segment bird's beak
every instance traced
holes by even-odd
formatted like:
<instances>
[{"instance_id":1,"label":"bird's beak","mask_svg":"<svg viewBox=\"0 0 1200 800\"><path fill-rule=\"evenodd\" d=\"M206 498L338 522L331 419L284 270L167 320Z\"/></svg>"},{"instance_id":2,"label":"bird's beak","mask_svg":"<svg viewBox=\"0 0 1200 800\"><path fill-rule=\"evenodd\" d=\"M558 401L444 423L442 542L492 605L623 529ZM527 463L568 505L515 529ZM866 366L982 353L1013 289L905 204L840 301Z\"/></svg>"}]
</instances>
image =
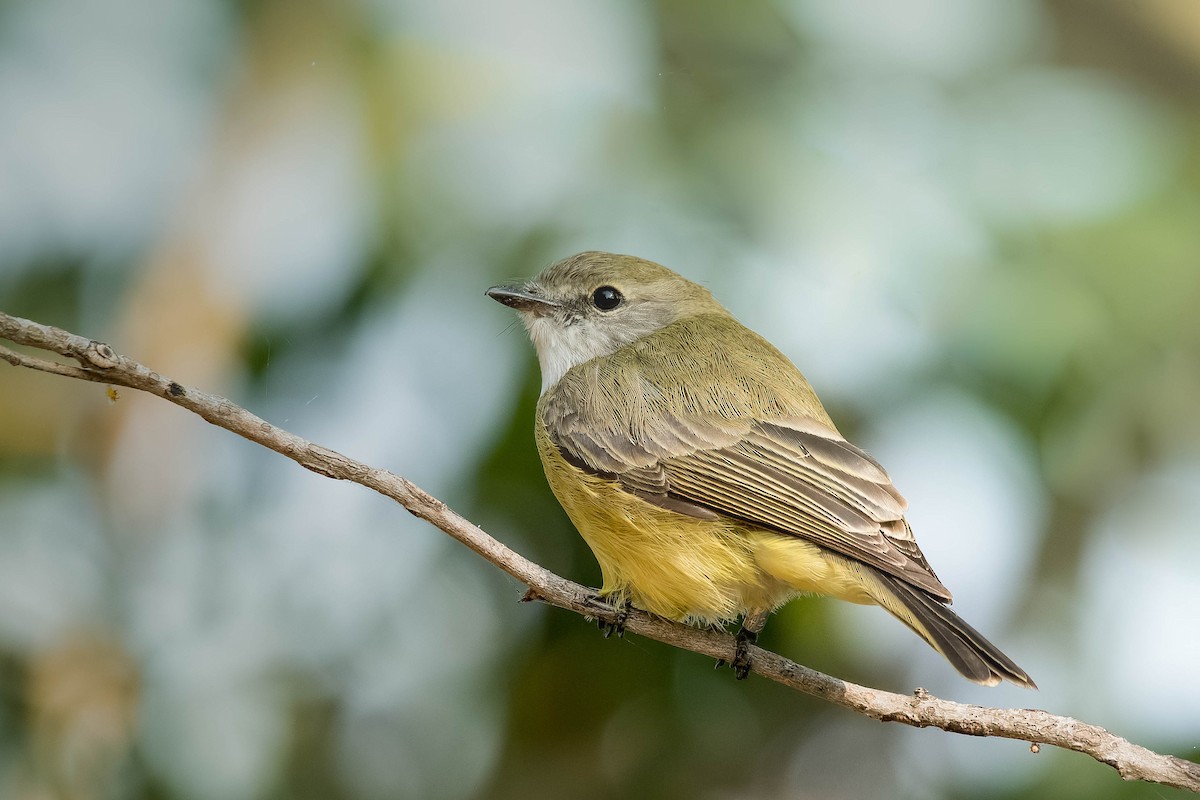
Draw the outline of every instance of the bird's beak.
<instances>
[{"instance_id":1,"label":"bird's beak","mask_svg":"<svg viewBox=\"0 0 1200 800\"><path fill-rule=\"evenodd\" d=\"M530 313L539 316L549 313L552 309L560 307L561 304L538 294L536 288L518 285L509 286L501 285L489 288L485 293L491 298L520 312Z\"/></svg>"}]
</instances>

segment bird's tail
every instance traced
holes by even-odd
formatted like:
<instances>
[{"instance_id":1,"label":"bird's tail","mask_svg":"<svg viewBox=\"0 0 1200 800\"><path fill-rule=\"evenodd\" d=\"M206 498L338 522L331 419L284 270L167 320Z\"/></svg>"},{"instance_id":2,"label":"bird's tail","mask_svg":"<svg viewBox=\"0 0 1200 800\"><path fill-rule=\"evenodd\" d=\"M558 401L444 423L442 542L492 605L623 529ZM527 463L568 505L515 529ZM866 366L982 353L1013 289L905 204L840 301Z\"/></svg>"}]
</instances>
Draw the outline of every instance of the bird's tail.
<instances>
[{"instance_id":1,"label":"bird's tail","mask_svg":"<svg viewBox=\"0 0 1200 800\"><path fill-rule=\"evenodd\" d=\"M880 590L872 593L876 601L913 630L947 659L956 670L971 681L990 686L1006 680L1027 688L1038 688L1026 672L942 602L928 593L893 576L872 569Z\"/></svg>"}]
</instances>

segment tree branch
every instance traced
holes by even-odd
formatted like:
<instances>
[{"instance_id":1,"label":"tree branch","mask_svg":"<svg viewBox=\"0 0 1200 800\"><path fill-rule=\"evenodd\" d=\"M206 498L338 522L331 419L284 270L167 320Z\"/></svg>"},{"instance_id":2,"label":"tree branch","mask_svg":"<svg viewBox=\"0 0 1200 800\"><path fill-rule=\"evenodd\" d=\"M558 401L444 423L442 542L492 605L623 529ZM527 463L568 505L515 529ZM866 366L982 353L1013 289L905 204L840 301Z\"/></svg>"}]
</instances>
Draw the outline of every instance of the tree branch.
<instances>
[{"instance_id":1,"label":"tree branch","mask_svg":"<svg viewBox=\"0 0 1200 800\"><path fill-rule=\"evenodd\" d=\"M388 471L366 465L275 426L224 398L183 385L115 352L106 344L0 312L0 339L74 359L79 367L26 355L0 345L0 358L11 364L63 376L141 390L162 397L220 427L273 450L322 475L361 484L398 502L410 513L433 524L530 588L524 599L536 599L587 616L614 622L618 611L596 598L595 591L564 579L516 553L406 479ZM997 736L1077 751L1114 767L1124 779L1150 781L1200 793L1200 764L1140 747L1097 726L1037 709L1000 709L962 704L933 697L921 689L909 697L849 683L800 665L770 651L751 645L751 671L796 690L835 703L875 719L975 736ZM624 628L639 635L715 658L730 658L734 648L733 637L724 632L697 629L631 609Z\"/></svg>"}]
</instances>

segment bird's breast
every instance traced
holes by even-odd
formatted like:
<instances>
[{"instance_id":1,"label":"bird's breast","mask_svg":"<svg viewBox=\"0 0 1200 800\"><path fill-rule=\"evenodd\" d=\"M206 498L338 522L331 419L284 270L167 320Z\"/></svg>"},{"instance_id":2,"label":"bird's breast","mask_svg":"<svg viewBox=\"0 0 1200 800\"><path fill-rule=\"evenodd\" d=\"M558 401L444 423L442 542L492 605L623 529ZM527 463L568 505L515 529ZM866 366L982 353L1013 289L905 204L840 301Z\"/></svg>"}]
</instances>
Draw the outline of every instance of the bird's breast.
<instances>
[{"instance_id":1,"label":"bird's breast","mask_svg":"<svg viewBox=\"0 0 1200 800\"><path fill-rule=\"evenodd\" d=\"M550 488L598 560L603 576L602 594L632 601L634 605L666 618L716 623L732 620L749 608L774 607L796 591L764 573L756 559L756 537L741 522L725 517L709 520L698 519L659 507L621 489L613 480L589 473L569 463L552 443L540 420L537 427L538 449Z\"/></svg>"}]
</instances>

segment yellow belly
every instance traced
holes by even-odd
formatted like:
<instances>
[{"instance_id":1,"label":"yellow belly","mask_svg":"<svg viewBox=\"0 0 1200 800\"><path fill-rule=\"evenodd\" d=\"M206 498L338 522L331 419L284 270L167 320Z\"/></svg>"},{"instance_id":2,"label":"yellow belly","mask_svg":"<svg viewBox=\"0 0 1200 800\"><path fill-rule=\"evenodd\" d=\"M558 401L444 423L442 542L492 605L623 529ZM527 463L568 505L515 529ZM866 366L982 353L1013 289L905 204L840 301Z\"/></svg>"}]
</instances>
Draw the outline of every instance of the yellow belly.
<instances>
[{"instance_id":1,"label":"yellow belly","mask_svg":"<svg viewBox=\"0 0 1200 800\"><path fill-rule=\"evenodd\" d=\"M568 463L539 430L538 446L550 487L599 562L603 577L602 594L619 601L627 599L638 607L667 618L708 623L727 622L752 609L774 609L800 592L832 595L854 602L875 602L864 592L856 571L844 559L796 537L779 534L727 518L701 520L659 507L616 487L613 482L584 472Z\"/></svg>"}]
</instances>

